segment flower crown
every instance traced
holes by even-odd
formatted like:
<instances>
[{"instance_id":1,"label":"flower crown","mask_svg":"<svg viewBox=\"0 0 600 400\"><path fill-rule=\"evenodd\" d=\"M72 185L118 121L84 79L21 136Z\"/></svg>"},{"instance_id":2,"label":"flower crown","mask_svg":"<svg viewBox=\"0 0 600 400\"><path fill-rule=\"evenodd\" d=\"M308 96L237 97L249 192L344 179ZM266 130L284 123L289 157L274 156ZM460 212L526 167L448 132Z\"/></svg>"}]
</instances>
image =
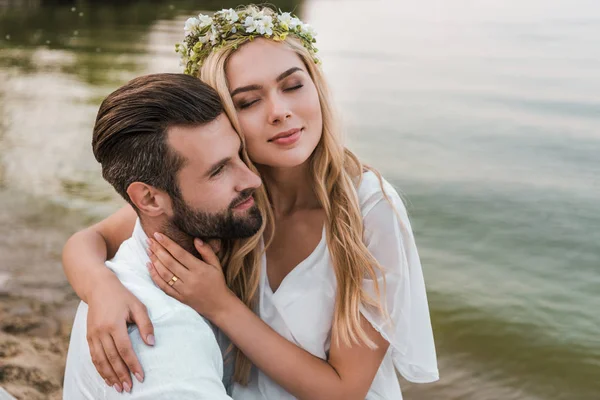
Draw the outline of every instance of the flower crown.
<instances>
[{"instance_id":1,"label":"flower crown","mask_svg":"<svg viewBox=\"0 0 600 400\"><path fill-rule=\"evenodd\" d=\"M276 41L284 41L289 34L296 36L310 53L316 64L321 63L316 55L318 50L314 47L316 33L310 25L304 23L298 18L290 13L277 13L268 8L260 10L254 6L239 12L233 9L224 9L217 12L211 17L203 14L187 19L184 29L186 35L182 43L176 44L176 52L180 54L182 65L185 65L185 74L195 75L211 52L233 42L233 47L237 48L241 44L260 36L266 37Z\"/></svg>"}]
</instances>

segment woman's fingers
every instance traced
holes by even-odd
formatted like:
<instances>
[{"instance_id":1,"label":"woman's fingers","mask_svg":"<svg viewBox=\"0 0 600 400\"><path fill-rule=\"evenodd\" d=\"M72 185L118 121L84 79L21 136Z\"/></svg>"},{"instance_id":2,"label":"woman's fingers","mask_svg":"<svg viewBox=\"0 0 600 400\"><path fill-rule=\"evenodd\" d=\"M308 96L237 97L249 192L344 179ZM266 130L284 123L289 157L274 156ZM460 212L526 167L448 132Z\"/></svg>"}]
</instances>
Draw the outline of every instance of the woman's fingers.
<instances>
[{"instance_id":1,"label":"woman's fingers","mask_svg":"<svg viewBox=\"0 0 600 400\"><path fill-rule=\"evenodd\" d=\"M159 243L151 239L150 238L149 257L154 264L156 260L160 261L160 266L165 268L157 268L160 275L166 282L169 282L174 275L179 279L185 281L190 271L175 258ZM159 267L158 263L156 266Z\"/></svg>"},{"instance_id":2,"label":"woman's fingers","mask_svg":"<svg viewBox=\"0 0 600 400\"><path fill-rule=\"evenodd\" d=\"M153 262L149 262L147 265L148 270L152 279L156 285L168 295L182 302L184 302L180 294L173 287L176 286L177 282L172 286L168 285L166 280L162 278ZM161 262L157 260L155 261L158 265Z\"/></svg>"},{"instance_id":3,"label":"woman's fingers","mask_svg":"<svg viewBox=\"0 0 600 400\"><path fill-rule=\"evenodd\" d=\"M103 347L99 340L97 339L88 338L88 343L90 350L91 359L98 372L105 381L108 386L112 386L117 392L122 393L122 385L117 375L113 369L106 355Z\"/></svg>"},{"instance_id":4,"label":"woman's fingers","mask_svg":"<svg viewBox=\"0 0 600 400\"><path fill-rule=\"evenodd\" d=\"M172 267L170 268L166 267L162 261L155 253L151 253L149 257L151 263L152 263L160 278L171 287L173 287L177 292L177 288L184 282L178 275L171 270L171 268L176 269Z\"/></svg>"},{"instance_id":5,"label":"woman's fingers","mask_svg":"<svg viewBox=\"0 0 600 400\"><path fill-rule=\"evenodd\" d=\"M118 353L130 372L134 375L139 382L143 382L143 371L138 359L133 349L131 341L126 327L122 328L112 334L112 338L116 347Z\"/></svg>"},{"instance_id":6,"label":"woman's fingers","mask_svg":"<svg viewBox=\"0 0 600 400\"><path fill-rule=\"evenodd\" d=\"M140 332L141 337L147 345L154 346L155 342L154 331L153 325L150 319L147 309L143 303L139 302L139 304L132 304L130 314L131 320L138 328Z\"/></svg>"},{"instance_id":7,"label":"woman's fingers","mask_svg":"<svg viewBox=\"0 0 600 400\"><path fill-rule=\"evenodd\" d=\"M100 341L104 350L107 359L117 376L118 380L121 384L122 389L127 392L131 392L132 382L129 370L121 357L113 340L111 335L107 334L100 337Z\"/></svg>"},{"instance_id":8,"label":"woman's fingers","mask_svg":"<svg viewBox=\"0 0 600 400\"><path fill-rule=\"evenodd\" d=\"M159 245L165 250L177 261L183 266L187 268L191 265L193 265L194 261L197 261L196 257L195 257L165 235L159 233L155 233L154 238Z\"/></svg>"}]
</instances>

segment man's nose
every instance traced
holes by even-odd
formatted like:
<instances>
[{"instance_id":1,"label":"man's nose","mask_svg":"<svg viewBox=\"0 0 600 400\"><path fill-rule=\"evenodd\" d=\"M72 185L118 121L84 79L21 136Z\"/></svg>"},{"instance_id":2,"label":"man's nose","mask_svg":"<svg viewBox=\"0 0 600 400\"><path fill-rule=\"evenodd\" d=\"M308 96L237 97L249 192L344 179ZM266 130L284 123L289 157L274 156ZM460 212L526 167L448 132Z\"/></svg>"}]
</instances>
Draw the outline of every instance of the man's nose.
<instances>
[{"instance_id":1,"label":"man's nose","mask_svg":"<svg viewBox=\"0 0 600 400\"><path fill-rule=\"evenodd\" d=\"M262 184L261 178L257 174L252 171L243 163L242 170L242 176L239 184L236 190L239 192L249 189L255 189L259 188Z\"/></svg>"}]
</instances>

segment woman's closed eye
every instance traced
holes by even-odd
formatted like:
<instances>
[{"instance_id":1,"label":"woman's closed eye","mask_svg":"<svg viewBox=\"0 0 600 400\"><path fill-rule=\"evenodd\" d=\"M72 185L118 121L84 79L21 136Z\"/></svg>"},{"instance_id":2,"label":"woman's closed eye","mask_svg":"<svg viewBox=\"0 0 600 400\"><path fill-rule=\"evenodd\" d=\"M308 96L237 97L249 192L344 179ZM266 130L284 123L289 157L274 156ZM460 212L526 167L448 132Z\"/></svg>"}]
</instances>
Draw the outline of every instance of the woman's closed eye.
<instances>
[{"instance_id":1,"label":"woman's closed eye","mask_svg":"<svg viewBox=\"0 0 600 400\"><path fill-rule=\"evenodd\" d=\"M244 102L243 101L239 103L238 107L241 109L245 109L251 106L259 101L259 99L256 99L256 100Z\"/></svg>"},{"instance_id":2,"label":"woman's closed eye","mask_svg":"<svg viewBox=\"0 0 600 400\"><path fill-rule=\"evenodd\" d=\"M292 87L284 89L284 91L288 92L291 91L297 90L303 87L305 85L301 84L297 84L299 85L296 85Z\"/></svg>"},{"instance_id":3,"label":"woman's closed eye","mask_svg":"<svg viewBox=\"0 0 600 400\"><path fill-rule=\"evenodd\" d=\"M246 101L242 101L238 104L238 108L243 110L248 108L260 101L260 99L254 99L256 100ZM284 92L290 92L295 91L300 89L305 85L301 84L298 84L293 86L286 88L283 89Z\"/></svg>"}]
</instances>

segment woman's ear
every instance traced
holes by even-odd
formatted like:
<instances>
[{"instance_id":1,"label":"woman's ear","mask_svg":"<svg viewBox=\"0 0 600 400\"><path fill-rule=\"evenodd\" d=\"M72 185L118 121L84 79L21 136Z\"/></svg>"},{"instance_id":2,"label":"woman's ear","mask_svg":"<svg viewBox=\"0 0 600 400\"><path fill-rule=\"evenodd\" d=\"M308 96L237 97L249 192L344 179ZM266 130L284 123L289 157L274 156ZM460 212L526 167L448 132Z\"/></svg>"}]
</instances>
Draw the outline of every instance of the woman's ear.
<instances>
[{"instance_id":1,"label":"woman's ear","mask_svg":"<svg viewBox=\"0 0 600 400\"><path fill-rule=\"evenodd\" d=\"M171 215L171 204L170 197L164 192L142 182L132 182L127 189L127 193L132 202L138 209L141 213L151 217L155 217L164 214Z\"/></svg>"}]
</instances>

